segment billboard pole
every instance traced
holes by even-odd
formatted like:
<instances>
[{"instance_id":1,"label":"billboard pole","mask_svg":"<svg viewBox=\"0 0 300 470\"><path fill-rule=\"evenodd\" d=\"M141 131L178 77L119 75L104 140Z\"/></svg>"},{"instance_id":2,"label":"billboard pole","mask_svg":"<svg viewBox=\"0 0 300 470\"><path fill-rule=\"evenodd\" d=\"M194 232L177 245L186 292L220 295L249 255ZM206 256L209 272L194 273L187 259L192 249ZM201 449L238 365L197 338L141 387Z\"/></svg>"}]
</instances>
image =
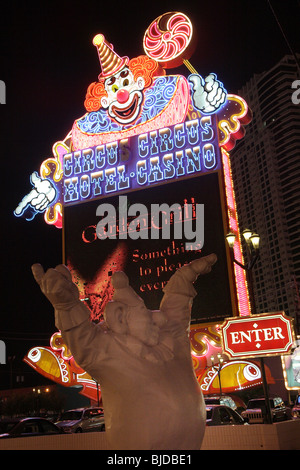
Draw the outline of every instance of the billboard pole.
<instances>
[{"instance_id":1,"label":"billboard pole","mask_svg":"<svg viewBox=\"0 0 300 470\"><path fill-rule=\"evenodd\" d=\"M261 372L262 374L263 388L265 400L266 410L266 424L272 424L272 415L271 411L269 395L266 377L265 370L264 359L262 356L260 359Z\"/></svg>"},{"instance_id":2,"label":"billboard pole","mask_svg":"<svg viewBox=\"0 0 300 470\"><path fill-rule=\"evenodd\" d=\"M266 424L272 424L272 415L271 411L269 395L268 386L266 378L264 359L264 357L260 357L260 364L262 377L263 389L265 399L266 417ZM247 276L250 293L251 302L252 306L253 314L256 314L256 307L255 302L253 285L252 268L247 270ZM248 244L247 242L247 246L248 248ZM258 258L258 253L257 256Z\"/></svg>"},{"instance_id":3,"label":"billboard pole","mask_svg":"<svg viewBox=\"0 0 300 470\"><path fill-rule=\"evenodd\" d=\"M235 240L232 236L234 234L228 234L226 238L229 245L232 256L233 262L236 262L240 267L246 271L248 284L248 288L251 302L252 314L256 314L256 308L254 295L253 284L252 270L256 262L259 257L259 246L260 238L258 234L254 234L248 229L243 230L243 235L246 242L248 258L248 263L244 265L236 261L233 254L233 248ZM263 390L265 399L266 415L266 424L272 424L272 416L269 397L268 388L265 371L264 358L260 356L260 362L263 386Z\"/></svg>"}]
</instances>

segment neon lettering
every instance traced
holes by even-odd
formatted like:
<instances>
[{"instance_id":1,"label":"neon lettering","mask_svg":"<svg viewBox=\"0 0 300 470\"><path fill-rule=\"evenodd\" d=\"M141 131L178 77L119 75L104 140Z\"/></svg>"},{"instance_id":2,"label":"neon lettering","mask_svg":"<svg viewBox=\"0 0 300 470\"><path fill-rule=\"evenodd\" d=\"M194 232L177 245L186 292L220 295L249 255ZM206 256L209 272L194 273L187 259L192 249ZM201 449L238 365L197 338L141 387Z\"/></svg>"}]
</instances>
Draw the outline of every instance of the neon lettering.
<instances>
[{"instance_id":1,"label":"neon lettering","mask_svg":"<svg viewBox=\"0 0 300 470\"><path fill-rule=\"evenodd\" d=\"M92 199L107 194L134 189L153 184L158 184L166 180L170 180L214 170L220 167L220 163L217 133L214 129L217 124L212 116L206 116L142 134L118 141L68 153L63 156L64 190L64 205L78 201Z\"/></svg>"},{"instance_id":2,"label":"neon lettering","mask_svg":"<svg viewBox=\"0 0 300 470\"><path fill-rule=\"evenodd\" d=\"M88 172L94 170L95 166L94 157L94 153L92 149L86 149L82 151L83 161L83 170L84 172Z\"/></svg>"}]
</instances>

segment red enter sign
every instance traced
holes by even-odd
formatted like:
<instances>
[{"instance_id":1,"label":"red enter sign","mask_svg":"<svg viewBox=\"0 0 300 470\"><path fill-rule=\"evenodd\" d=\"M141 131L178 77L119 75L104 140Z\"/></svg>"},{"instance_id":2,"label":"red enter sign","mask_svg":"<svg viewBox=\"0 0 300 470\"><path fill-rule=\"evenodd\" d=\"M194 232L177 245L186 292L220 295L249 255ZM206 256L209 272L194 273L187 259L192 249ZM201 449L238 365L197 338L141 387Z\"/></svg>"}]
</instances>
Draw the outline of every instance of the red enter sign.
<instances>
[{"instance_id":1,"label":"red enter sign","mask_svg":"<svg viewBox=\"0 0 300 470\"><path fill-rule=\"evenodd\" d=\"M247 317L233 317L226 320L221 327L223 346L223 352L232 358L241 357L256 357L268 355L281 355L289 353L294 343L294 334L292 324L292 318L285 316L284 312L278 312L259 315L254 315Z\"/></svg>"}]
</instances>

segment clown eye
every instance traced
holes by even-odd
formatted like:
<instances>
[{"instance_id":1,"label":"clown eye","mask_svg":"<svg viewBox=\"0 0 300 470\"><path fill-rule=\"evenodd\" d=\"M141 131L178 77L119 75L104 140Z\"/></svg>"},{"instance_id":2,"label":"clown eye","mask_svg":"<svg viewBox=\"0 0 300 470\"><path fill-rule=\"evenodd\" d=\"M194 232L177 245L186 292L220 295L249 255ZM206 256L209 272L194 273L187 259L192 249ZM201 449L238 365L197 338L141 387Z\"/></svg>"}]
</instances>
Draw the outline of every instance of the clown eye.
<instances>
[{"instance_id":1,"label":"clown eye","mask_svg":"<svg viewBox=\"0 0 300 470\"><path fill-rule=\"evenodd\" d=\"M113 76L107 80L106 83L109 87L110 86L114 84L116 80L117 79Z\"/></svg>"},{"instance_id":2,"label":"clown eye","mask_svg":"<svg viewBox=\"0 0 300 470\"><path fill-rule=\"evenodd\" d=\"M123 78L127 77L129 73L129 70L127 69L125 70L124 70L120 73L120 77Z\"/></svg>"},{"instance_id":3,"label":"clown eye","mask_svg":"<svg viewBox=\"0 0 300 470\"><path fill-rule=\"evenodd\" d=\"M119 88L118 87L115 83L112 87L112 90L115 94L117 92Z\"/></svg>"},{"instance_id":4,"label":"clown eye","mask_svg":"<svg viewBox=\"0 0 300 470\"><path fill-rule=\"evenodd\" d=\"M120 74L120 78L125 79L122 82L122 86L128 86L130 83L130 71L127 69L123 70Z\"/></svg>"}]
</instances>

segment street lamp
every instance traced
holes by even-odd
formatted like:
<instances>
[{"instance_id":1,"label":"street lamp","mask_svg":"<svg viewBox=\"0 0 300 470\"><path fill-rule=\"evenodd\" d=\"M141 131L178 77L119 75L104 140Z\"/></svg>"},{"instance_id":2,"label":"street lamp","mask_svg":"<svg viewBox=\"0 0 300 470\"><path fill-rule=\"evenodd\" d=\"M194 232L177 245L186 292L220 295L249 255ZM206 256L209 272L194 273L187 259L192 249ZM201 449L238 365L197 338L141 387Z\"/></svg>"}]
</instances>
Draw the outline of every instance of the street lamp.
<instances>
[{"instance_id":1,"label":"street lamp","mask_svg":"<svg viewBox=\"0 0 300 470\"><path fill-rule=\"evenodd\" d=\"M255 314L256 310L253 286L252 270L259 256L260 237L257 233L253 233L250 229L245 229L242 233L246 243L247 249L247 254L248 262L245 264L240 263L239 261L235 259L233 251L235 240L235 234L229 233L225 236L228 243L230 249L230 253L232 261L246 271L251 304L253 314ZM260 359L262 377L263 383L263 387L265 399L267 423L270 424L272 423L272 417L269 397L266 377L263 356Z\"/></svg>"},{"instance_id":2,"label":"street lamp","mask_svg":"<svg viewBox=\"0 0 300 470\"><path fill-rule=\"evenodd\" d=\"M214 364L214 356L211 356L212 370L213 368L214 372L217 372L219 381L220 397L221 399L222 395L221 378L221 371L223 367L224 363L223 365L224 360L220 353L217 355L219 361L217 365Z\"/></svg>"},{"instance_id":3,"label":"street lamp","mask_svg":"<svg viewBox=\"0 0 300 470\"><path fill-rule=\"evenodd\" d=\"M260 237L257 233L252 233L252 231L246 228L242 233L246 243L248 254L248 264L243 264L234 258L233 250L236 237L234 233L231 232L226 235L226 239L230 249L230 253L233 261L243 269L247 271L248 276L248 282L251 286L252 290L252 280L251 271L259 257L259 253Z\"/></svg>"},{"instance_id":4,"label":"street lamp","mask_svg":"<svg viewBox=\"0 0 300 470\"><path fill-rule=\"evenodd\" d=\"M231 232L230 232L226 235L226 239L228 244L230 248L233 248L235 242L235 238L236 238L235 234Z\"/></svg>"},{"instance_id":5,"label":"street lamp","mask_svg":"<svg viewBox=\"0 0 300 470\"><path fill-rule=\"evenodd\" d=\"M254 249L256 253L258 253L260 242L260 236L258 234L254 233L250 236L250 243L252 244L253 248Z\"/></svg>"}]
</instances>

